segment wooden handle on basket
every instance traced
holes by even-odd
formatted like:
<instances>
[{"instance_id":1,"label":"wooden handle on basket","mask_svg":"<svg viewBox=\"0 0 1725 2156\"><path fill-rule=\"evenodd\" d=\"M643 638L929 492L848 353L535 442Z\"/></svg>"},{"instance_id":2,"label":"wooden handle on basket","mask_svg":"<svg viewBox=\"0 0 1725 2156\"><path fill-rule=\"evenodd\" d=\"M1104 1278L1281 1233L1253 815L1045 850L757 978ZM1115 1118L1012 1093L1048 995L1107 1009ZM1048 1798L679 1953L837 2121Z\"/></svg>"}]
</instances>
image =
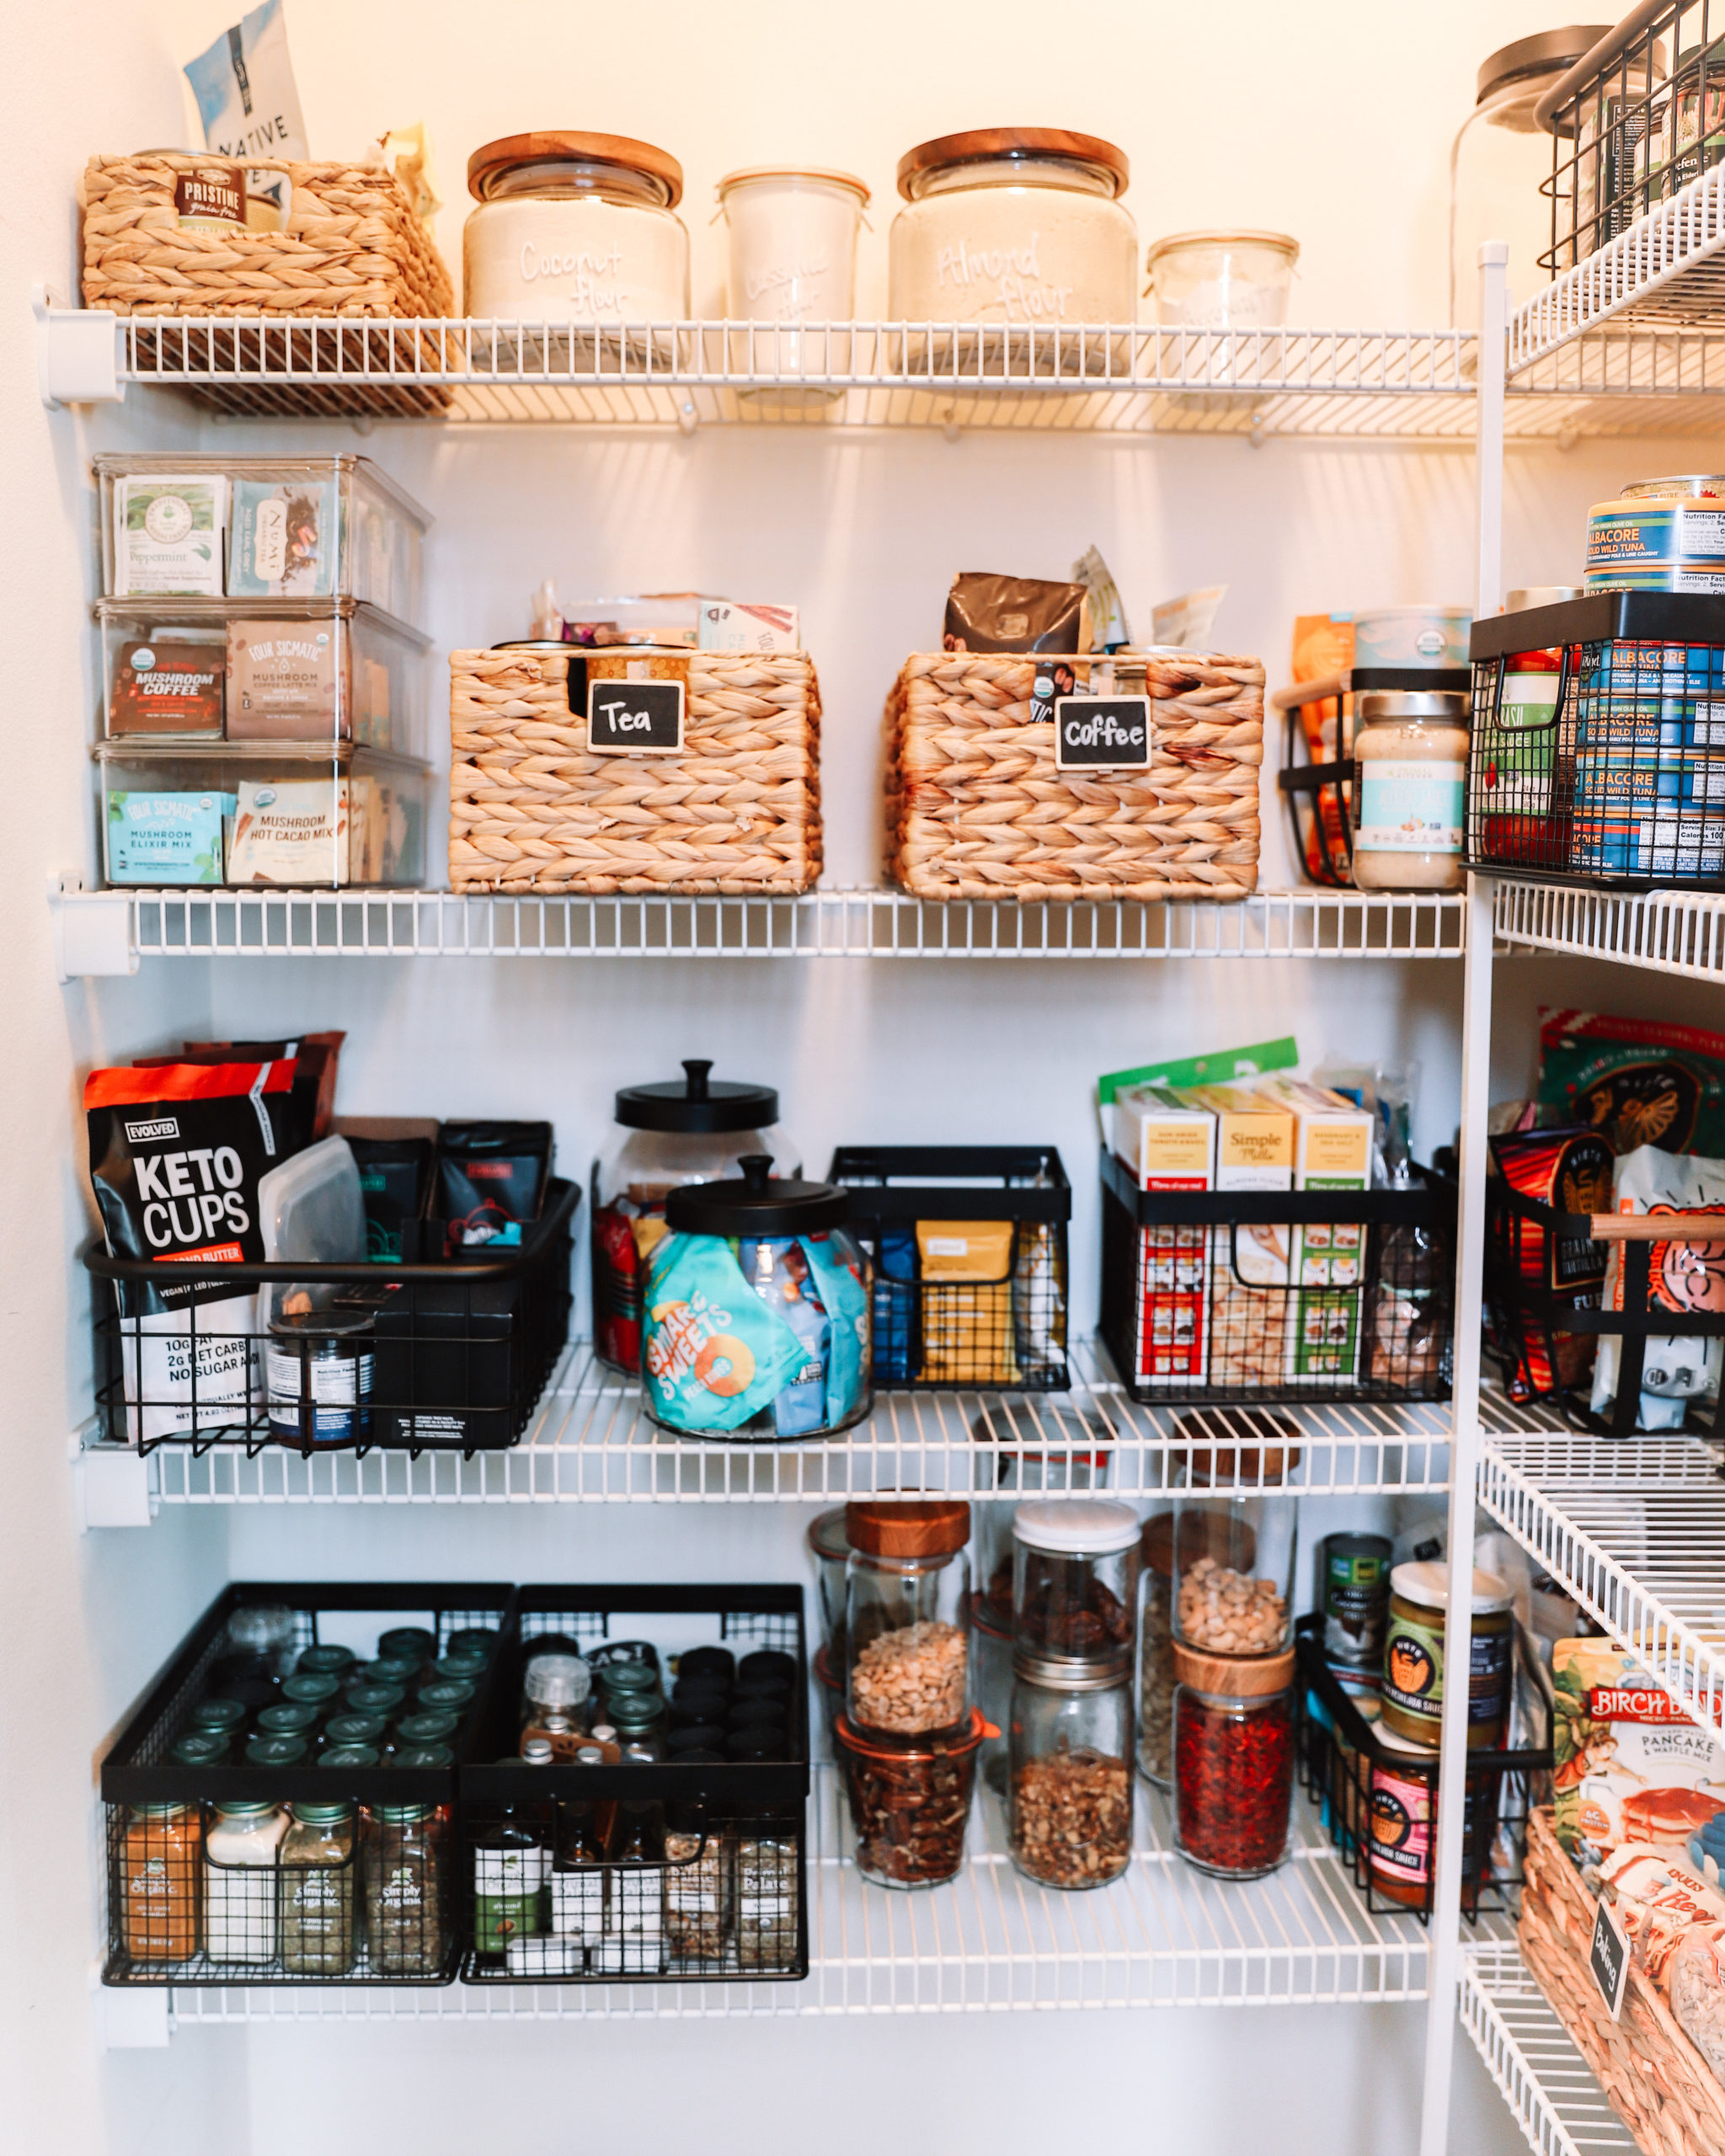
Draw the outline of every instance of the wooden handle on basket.
<instances>
[{"instance_id":1,"label":"wooden handle on basket","mask_svg":"<svg viewBox=\"0 0 1725 2156\"><path fill-rule=\"evenodd\" d=\"M1592 1214L1590 1232L1593 1239L1610 1241L1657 1241L1725 1242L1725 1213L1674 1213L1648 1215Z\"/></svg>"}]
</instances>

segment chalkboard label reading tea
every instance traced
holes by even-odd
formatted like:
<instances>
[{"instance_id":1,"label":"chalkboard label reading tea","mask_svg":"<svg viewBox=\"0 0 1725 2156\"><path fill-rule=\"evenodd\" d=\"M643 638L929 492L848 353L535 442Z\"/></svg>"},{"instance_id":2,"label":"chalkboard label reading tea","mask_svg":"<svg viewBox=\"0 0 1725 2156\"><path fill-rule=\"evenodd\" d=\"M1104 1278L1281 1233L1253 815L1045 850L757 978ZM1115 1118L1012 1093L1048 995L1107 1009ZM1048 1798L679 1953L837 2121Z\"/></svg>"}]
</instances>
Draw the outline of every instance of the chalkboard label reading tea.
<instances>
[{"instance_id":1,"label":"chalkboard label reading tea","mask_svg":"<svg viewBox=\"0 0 1725 2156\"><path fill-rule=\"evenodd\" d=\"M587 704L588 744L590 753L601 755L674 755L683 752L686 691L681 680L589 677Z\"/></svg>"},{"instance_id":2,"label":"chalkboard label reading tea","mask_svg":"<svg viewBox=\"0 0 1725 2156\"><path fill-rule=\"evenodd\" d=\"M1144 695L1102 697L1062 696L1055 704L1056 767L1060 769L1148 769L1151 760L1151 699Z\"/></svg>"},{"instance_id":3,"label":"chalkboard label reading tea","mask_svg":"<svg viewBox=\"0 0 1725 2156\"><path fill-rule=\"evenodd\" d=\"M1602 1898L1598 1903L1589 1961L1595 1983L1615 2021L1620 2019L1631 1959L1629 1941L1616 1921L1609 1903Z\"/></svg>"}]
</instances>

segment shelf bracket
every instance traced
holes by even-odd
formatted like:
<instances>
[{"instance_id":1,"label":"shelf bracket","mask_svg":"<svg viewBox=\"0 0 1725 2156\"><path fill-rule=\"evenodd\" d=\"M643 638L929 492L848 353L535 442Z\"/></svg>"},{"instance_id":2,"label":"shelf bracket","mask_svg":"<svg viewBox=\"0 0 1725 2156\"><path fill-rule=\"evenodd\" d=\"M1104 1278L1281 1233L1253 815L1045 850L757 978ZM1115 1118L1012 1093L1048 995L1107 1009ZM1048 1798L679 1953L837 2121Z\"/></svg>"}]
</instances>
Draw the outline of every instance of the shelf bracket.
<instances>
[{"instance_id":1,"label":"shelf bracket","mask_svg":"<svg viewBox=\"0 0 1725 2156\"><path fill-rule=\"evenodd\" d=\"M119 366L119 318L109 311L60 307L45 284L32 285L32 306L36 322L39 386L43 403L52 410L71 404L120 402L126 392Z\"/></svg>"},{"instance_id":2,"label":"shelf bracket","mask_svg":"<svg viewBox=\"0 0 1725 2156\"><path fill-rule=\"evenodd\" d=\"M147 1528L153 1523L160 1506L159 1481L148 1456L124 1445L97 1442L93 1424L72 1436L67 1447L74 1479L77 1524L80 1534L99 1529Z\"/></svg>"},{"instance_id":3,"label":"shelf bracket","mask_svg":"<svg viewBox=\"0 0 1725 2156\"><path fill-rule=\"evenodd\" d=\"M140 959L133 937L132 896L126 891L86 892L78 876L63 875L50 880L48 894L57 980L62 985L84 976L128 976L138 973Z\"/></svg>"},{"instance_id":4,"label":"shelf bracket","mask_svg":"<svg viewBox=\"0 0 1725 2156\"><path fill-rule=\"evenodd\" d=\"M104 1987L98 1970L92 1977L93 2001L99 2046L104 2051L168 2048L173 2028L170 1988L167 1985Z\"/></svg>"}]
</instances>

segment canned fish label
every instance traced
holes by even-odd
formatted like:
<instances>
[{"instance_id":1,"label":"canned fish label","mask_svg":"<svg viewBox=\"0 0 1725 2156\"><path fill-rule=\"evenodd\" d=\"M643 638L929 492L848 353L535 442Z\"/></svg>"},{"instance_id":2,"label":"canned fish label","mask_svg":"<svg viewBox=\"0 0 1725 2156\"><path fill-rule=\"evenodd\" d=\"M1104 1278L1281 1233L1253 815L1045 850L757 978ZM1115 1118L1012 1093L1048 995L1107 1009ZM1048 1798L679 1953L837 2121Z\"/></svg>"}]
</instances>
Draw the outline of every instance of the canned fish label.
<instances>
[{"instance_id":1,"label":"canned fish label","mask_svg":"<svg viewBox=\"0 0 1725 2156\"><path fill-rule=\"evenodd\" d=\"M1725 511L1715 505L1689 500L1663 499L1606 504L1596 507L1589 515L1587 564L1589 578L1599 571L1662 569L1684 563L1725 563Z\"/></svg>"}]
</instances>

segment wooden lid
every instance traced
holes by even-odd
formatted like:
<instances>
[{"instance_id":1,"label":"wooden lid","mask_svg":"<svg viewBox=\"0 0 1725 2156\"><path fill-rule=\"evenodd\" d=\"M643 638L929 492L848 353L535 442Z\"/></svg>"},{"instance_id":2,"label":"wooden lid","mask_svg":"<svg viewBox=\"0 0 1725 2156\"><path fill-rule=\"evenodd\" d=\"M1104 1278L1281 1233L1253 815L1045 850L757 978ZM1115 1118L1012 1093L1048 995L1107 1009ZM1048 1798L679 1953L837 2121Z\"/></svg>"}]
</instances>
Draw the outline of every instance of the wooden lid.
<instances>
[{"instance_id":1,"label":"wooden lid","mask_svg":"<svg viewBox=\"0 0 1725 2156\"><path fill-rule=\"evenodd\" d=\"M1272 1655L1236 1656L1199 1651L1177 1640L1172 1644L1175 1680L1214 1697L1257 1698L1273 1695L1287 1689L1293 1681L1295 1657L1292 1648Z\"/></svg>"},{"instance_id":2,"label":"wooden lid","mask_svg":"<svg viewBox=\"0 0 1725 2156\"><path fill-rule=\"evenodd\" d=\"M1303 1452L1296 1441L1302 1433L1293 1418L1259 1407L1197 1410L1180 1416L1174 1428L1175 1438L1196 1442L1191 1449L1174 1455L1184 1465L1188 1486L1230 1493L1280 1485L1301 1460Z\"/></svg>"},{"instance_id":3,"label":"wooden lid","mask_svg":"<svg viewBox=\"0 0 1725 2156\"><path fill-rule=\"evenodd\" d=\"M897 184L901 197L913 199L913 181L922 173L964 163L1014 158L1071 160L1099 168L1112 177L1115 198L1126 192L1130 179L1130 163L1124 151L1104 140L1065 130L1035 128L992 128L963 131L922 142L905 154L897 166Z\"/></svg>"},{"instance_id":4,"label":"wooden lid","mask_svg":"<svg viewBox=\"0 0 1725 2156\"><path fill-rule=\"evenodd\" d=\"M883 1497L852 1500L846 1508L846 1530L852 1548L874 1556L900 1559L950 1555L964 1549L970 1536L970 1511L967 1501L943 1498L900 1500Z\"/></svg>"},{"instance_id":5,"label":"wooden lid","mask_svg":"<svg viewBox=\"0 0 1725 2156\"><path fill-rule=\"evenodd\" d=\"M478 201L486 200L486 182L503 172L522 166L553 163L608 163L636 172L663 183L669 189L666 207L675 208L681 197L684 179L681 164L665 151L639 140L607 134L567 131L542 131L499 138L477 149L469 158L467 177L470 192Z\"/></svg>"},{"instance_id":6,"label":"wooden lid","mask_svg":"<svg viewBox=\"0 0 1725 2156\"><path fill-rule=\"evenodd\" d=\"M1205 1556L1248 1571L1255 1562L1256 1536L1250 1524L1236 1518L1219 1515L1210 1510L1188 1507L1178 1515L1170 1513L1156 1515L1145 1524L1140 1545L1142 1561L1160 1577L1171 1580L1176 1570L1188 1571Z\"/></svg>"}]
</instances>

